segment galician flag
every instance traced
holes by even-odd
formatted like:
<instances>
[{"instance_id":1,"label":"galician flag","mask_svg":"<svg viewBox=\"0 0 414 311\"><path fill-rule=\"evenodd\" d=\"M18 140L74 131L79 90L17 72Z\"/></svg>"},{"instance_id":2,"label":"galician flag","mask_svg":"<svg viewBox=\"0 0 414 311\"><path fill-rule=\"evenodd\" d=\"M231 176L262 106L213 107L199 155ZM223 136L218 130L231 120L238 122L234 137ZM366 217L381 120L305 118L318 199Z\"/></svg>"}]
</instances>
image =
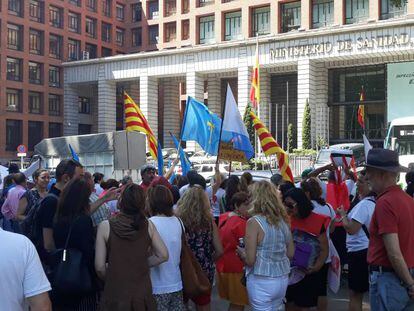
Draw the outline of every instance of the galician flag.
<instances>
[{"instance_id":1,"label":"galician flag","mask_svg":"<svg viewBox=\"0 0 414 311\"><path fill-rule=\"evenodd\" d=\"M358 121L362 128L365 130L365 124L364 120L365 118L365 111L363 102L365 101L365 91L363 86L362 86L360 94L360 104L358 108Z\"/></svg>"},{"instance_id":2,"label":"galician flag","mask_svg":"<svg viewBox=\"0 0 414 311\"><path fill-rule=\"evenodd\" d=\"M252 120L255 129L259 138L262 149L266 156L268 156L276 154L278 161L278 166L281 174L284 180L292 182L294 181L292 172L289 166L289 161L287 153L281 148L272 136L268 130L256 115L252 112L250 112L250 116Z\"/></svg>"},{"instance_id":3,"label":"galician flag","mask_svg":"<svg viewBox=\"0 0 414 311\"><path fill-rule=\"evenodd\" d=\"M126 125L126 131L137 131L146 134L150 153L152 157L155 161L157 160L158 150L158 142L153 132L150 127L148 122L140 109L128 94L124 91L124 102Z\"/></svg>"},{"instance_id":4,"label":"galician flag","mask_svg":"<svg viewBox=\"0 0 414 311\"><path fill-rule=\"evenodd\" d=\"M260 73L259 56L258 41L256 45L255 61L255 65L253 69L251 86L250 93L250 100L254 108L255 108L259 105L260 99Z\"/></svg>"}]
</instances>

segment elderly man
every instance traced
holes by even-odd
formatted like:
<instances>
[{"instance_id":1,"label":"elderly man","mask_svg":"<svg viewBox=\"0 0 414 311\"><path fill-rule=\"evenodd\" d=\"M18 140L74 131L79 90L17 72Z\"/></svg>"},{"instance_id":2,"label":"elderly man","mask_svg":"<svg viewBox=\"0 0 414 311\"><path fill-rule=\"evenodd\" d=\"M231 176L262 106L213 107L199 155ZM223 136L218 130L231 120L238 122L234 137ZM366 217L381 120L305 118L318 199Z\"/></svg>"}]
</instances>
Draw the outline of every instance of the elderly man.
<instances>
[{"instance_id":1,"label":"elderly man","mask_svg":"<svg viewBox=\"0 0 414 311\"><path fill-rule=\"evenodd\" d=\"M370 241L368 251L368 261L370 273L370 296L371 310L379 311L386 310L406 310L413 307L414 291L414 249L413 245L414 237L414 201L396 183L398 173L409 170L399 165L397 152L378 148L369 151L366 164L368 181L372 190L378 195L375 209L370 226Z\"/></svg>"}]
</instances>

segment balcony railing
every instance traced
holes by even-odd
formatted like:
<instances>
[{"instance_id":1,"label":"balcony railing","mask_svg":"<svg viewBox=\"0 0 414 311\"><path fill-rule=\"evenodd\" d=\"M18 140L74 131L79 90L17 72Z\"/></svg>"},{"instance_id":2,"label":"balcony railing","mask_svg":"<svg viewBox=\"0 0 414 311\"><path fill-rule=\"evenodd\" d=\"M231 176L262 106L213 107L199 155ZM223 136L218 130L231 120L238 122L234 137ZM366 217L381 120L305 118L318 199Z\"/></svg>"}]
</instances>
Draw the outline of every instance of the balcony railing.
<instances>
[{"instance_id":1,"label":"balcony railing","mask_svg":"<svg viewBox=\"0 0 414 311\"><path fill-rule=\"evenodd\" d=\"M382 0L381 3L381 10L380 19L385 20L385 19L389 19L399 17L404 15L407 14L407 3L406 1L402 3L401 7L398 7L394 5L393 4L390 0Z\"/></svg>"},{"instance_id":2,"label":"balcony railing","mask_svg":"<svg viewBox=\"0 0 414 311\"><path fill-rule=\"evenodd\" d=\"M328 26L333 24L334 18L334 1L320 1L316 0L313 4L312 24L312 28L319 28Z\"/></svg>"}]
</instances>

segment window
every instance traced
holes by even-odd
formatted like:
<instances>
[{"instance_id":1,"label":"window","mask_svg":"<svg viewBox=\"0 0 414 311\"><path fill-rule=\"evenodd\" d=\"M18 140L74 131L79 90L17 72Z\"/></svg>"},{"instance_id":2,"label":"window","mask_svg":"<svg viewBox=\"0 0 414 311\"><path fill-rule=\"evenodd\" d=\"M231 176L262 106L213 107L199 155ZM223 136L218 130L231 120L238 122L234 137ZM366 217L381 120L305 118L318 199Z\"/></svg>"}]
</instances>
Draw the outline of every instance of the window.
<instances>
[{"instance_id":1,"label":"window","mask_svg":"<svg viewBox=\"0 0 414 311\"><path fill-rule=\"evenodd\" d=\"M31 54L42 55L43 53L42 48L43 46L42 42L43 38L43 32L34 29L30 29L29 32L29 51Z\"/></svg>"},{"instance_id":2,"label":"window","mask_svg":"<svg viewBox=\"0 0 414 311\"><path fill-rule=\"evenodd\" d=\"M10 14L16 15L22 17L23 15L23 0L8 0L8 10Z\"/></svg>"},{"instance_id":3,"label":"window","mask_svg":"<svg viewBox=\"0 0 414 311\"><path fill-rule=\"evenodd\" d=\"M86 43L85 45L85 49L89 56L89 59L93 59L97 57L97 46L93 44Z\"/></svg>"},{"instance_id":4,"label":"window","mask_svg":"<svg viewBox=\"0 0 414 311\"><path fill-rule=\"evenodd\" d=\"M141 2L130 5L132 6L131 7L132 15L132 20L133 22L137 22L141 21L142 17L142 6Z\"/></svg>"},{"instance_id":5,"label":"window","mask_svg":"<svg viewBox=\"0 0 414 311\"><path fill-rule=\"evenodd\" d=\"M112 50L108 48L102 47L101 52L101 57L107 57L112 56Z\"/></svg>"},{"instance_id":6,"label":"window","mask_svg":"<svg viewBox=\"0 0 414 311\"><path fill-rule=\"evenodd\" d=\"M44 3L36 0L30 0L29 9L29 15L31 20L34 21L38 22L43 23L44 19L43 14L44 16Z\"/></svg>"},{"instance_id":7,"label":"window","mask_svg":"<svg viewBox=\"0 0 414 311\"><path fill-rule=\"evenodd\" d=\"M266 7L256 8L252 10L252 37L269 34L270 32L270 7L268 6Z\"/></svg>"},{"instance_id":8,"label":"window","mask_svg":"<svg viewBox=\"0 0 414 311\"><path fill-rule=\"evenodd\" d=\"M38 92L29 92L29 113L36 114L42 114L42 94Z\"/></svg>"},{"instance_id":9,"label":"window","mask_svg":"<svg viewBox=\"0 0 414 311\"><path fill-rule=\"evenodd\" d=\"M182 38L180 39L184 40L188 40L189 38L190 25L190 21L188 20L183 20L182 23L182 28L181 26L182 32Z\"/></svg>"},{"instance_id":10,"label":"window","mask_svg":"<svg viewBox=\"0 0 414 311\"><path fill-rule=\"evenodd\" d=\"M201 7L211 4L214 4L214 0L198 0L198 6Z\"/></svg>"},{"instance_id":11,"label":"window","mask_svg":"<svg viewBox=\"0 0 414 311\"><path fill-rule=\"evenodd\" d=\"M121 21L125 20L124 19L124 14L125 16L124 10L125 12L124 7L124 5L120 4L117 3L116 6L116 18Z\"/></svg>"},{"instance_id":12,"label":"window","mask_svg":"<svg viewBox=\"0 0 414 311\"><path fill-rule=\"evenodd\" d=\"M62 55L62 44L63 40L61 36L53 34L50 34L49 37L49 56L57 59L61 59Z\"/></svg>"},{"instance_id":13,"label":"window","mask_svg":"<svg viewBox=\"0 0 414 311\"><path fill-rule=\"evenodd\" d=\"M186 14L190 12L189 11L190 3L189 5L190 0L181 0L182 2L182 14Z\"/></svg>"},{"instance_id":14,"label":"window","mask_svg":"<svg viewBox=\"0 0 414 311\"><path fill-rule=\"evenodd\" d=\"M7 80L20 81L22 81L22 61L23 60L14 58L8 57L7 57Z\"/></svg>"},{"instance_id":15,"label":"window","mask_svg":"<svg viewBox=\"0 0 414 311\"><path fill-rule=\"evenodd\" d=\"M29 82L35 84L41 84L42 82L42 64L34 62L29 62Z\"/></svg>"},{"instance_id":16,"label":"window","mask_svg":"<svg viewBox=\"0 0 414 311\"><path fill-rule=\"evenodd\" d=\"M43 138L43 122L35 121L28 121L28 148L29 152L34 150L34 146L40 142Z\"/></svg>"},{"instance_id":17,"label":"window","mask_svg":"<svg viewBox=\"0 0 414 311\"><path fill-rule=\"evenodd\" d=\"M49 86L54 87L60 87L60 68L55 66L49 66Z\"/></svg>"},{"instance_id":18,"label":"window","mask_svg":"<svg viewBox=\"0 0 414 311\"><path fill-rule=\"evenodd\" d=\"M92 133L91 128L92 130L92 126L88 124L78 124L78 135L83 135L90 134Z\"/></svg>"},{"instance_id":19,"label":"window","mask_svg":"<svg viewBox=\"0 0 414 311\"><path fill-rule=\"evenodd\" d=\"M90 99L86 97L79 97L78 99L78 103L79 107L78 112L82 114L90 114L91 112L91 110Z\"/></svg>"},{"instance_id":20,"label":"window","mask_svg":"<svg viewBox=\"0 0 414 311\"><path fill-rule=\"evenodd\" d=\"M112 26L109 24L102 22L102 28L101 26L102 36L102 40L105 42L111 42L111 34Z\"/></svg>"},{"instance_id":21,"label":"window","mask_svg":"<svg viewBox=\"0 0 414 311\"><path fill-rule=\"evenodd\" d=\"M70 3L77 6L81 6L81 0L69 0Z\"/></svg>"},{"instance_id":22,"label":"window","mask_svg":"<svg viewBox=\"0 0 414 311\"><path fill-rule=\"evenodd\" d=\"M12 89L6 89L6 95L7 103L6 101L7 106L6 110L8 111L21 112L21 92L20 90Z\"/></svg>"},{"instance_id":23,"label":"window","mask_svg":"<svg viewBox=\"0 0 414 311\"><path fill-rule=\"evenodd\" d=\"M407 0L402 0L402 5L399 7L395 6L391 0L381 0L381 12L380 19L388 19L392 18L399 17L406 14L407 12Z\"/></svg>"},{"instance_id":24,"label":"window","mask_svg":"<svg viewBox=\"0 0 414 311\"><path fill-rule=\"evenodd\" d=\"M134 47L141 46L142 44L142 29L140 28L134 28L136 29L132 29L132 46Z\"/></svg>"},{"instance_id":25,"label":"window","mask_svg":"<svg viewBox=\"0 0 414 311\"><path fill-rule=\"evenodd\" d=\"M59 28L63 28L63 9L61 8L56 7L52 6L49 6L49 24L54 27Z\"/></svg>"},{"instance_id":26,"label":"window","mask_svg":"<svg viewBox=\"0 0 414 311\"><path fill-rule=\"evenodd\" d=\"M116 31L116 41L117 45L122 46L124 45L125 36L125 32L124 29L117 28Z\"/></svg>"},{"instance_id":27,"label":"window","mask_svg":"<svg viewBox=\"0 0 414 311\"><path fill-rule=\"evenodd\" d=\"M70 31L78 33L80 32L80 15L76 13L70 12L68 14L68 26Z\"/></svg>"},{"instance_id":28,"label":"window","mask_svg":"<svg viewBox=\"0 0 414 311\"><path fill-rule=\"evenodd\" d=\"M87 9L93 12L96 12L97 10L97 4L96 0L87 0L86 3L86 5Z\"/></svg>"},{"instance_id":29,"label":"window","mask_svg":"<svg viewBox=\"0 0 414 311\"><path fill-rule=\"evenodd\" d=\"M80 51L80 43L78 40L70 39L68 41L68 59L71 60L77 60L79 59Z\"/></svg>"},{"instance_id":30,"label":"window","mask_svg":"<svg viewBox=\"0 0 414 311\"><path fill-rule=\"evenodd\" d=\"M85 20L85 30L87 35L93 38L96 38L96 26L97 22L96 19L91 18L87 17Z\"/></svg>"},{"instance_id":31,"label":"window","mask_svg":"<svg viewBox=\"0 0 414 311\"><path fill-rule=\"evenodd\" d=\"M60 116L61 114L61 96L59 95L53 94L49 94L48 97L49 115L52 116Z\"/></svg>"},{"instance_id":32,"label":"window","mask_svg":"<svg viewBox=\"0 0 414 311\"><path fill-rule=\"evenodd\" d=\"M312 21L312 28L319 28L328 26L333 24L334 18L334 1L332 0L313 0Z\"/></svg>"},{"instance_id":33,"label":"window","mask_svg":"<svg viewBox=\"0 0 414 311\"><path fill-rule=\"evenodd\" d=\"M226 13L225 16L225 35L224 39L226 40L230 40L241 39L242 32L241 25L241 11L237 11L237 12Z\"/></svg>"},{"instance_id":34,"label":"window","mask_svg":"<svg viewBox=\"0 0 414 311\"><path fill-rule=\"evenodd\" d=\"M168 23L164 25L165 42L169 42L177 40L176 39L176 23L174 22L172 23Z\"/></svg>"},{"instance_id":35,"label":"window","mask_svg":"<svg viewBox=\"0 0 414 311\"><path fill-rule=\"evenodd\" d=\"M22 45L23 39L23 35L22 26L10 24L8 24L7 26L8 32L7 31L8 38L7 36L8 47L9 49L18 50L22 50L23 44Z\"/></svg>"},{"instance_id":36,"label":"window","mask_svg":"<svg viewBox=\"0 0 414 311\"><path fill-rule=\"evenodd\" d=\"M369 15L369 1L367 0L345 0L346 8L346 16L345 20L346 24L350 24L359 22L367 20L367 19Z\"/></svg>"},{"instance_id":37,"label":"window","mask_svg":"<svg viewBox=\"0 0 414 311\"><path fill-rule=\"evenodd\" d=\"M214 15L209 16L201 17L200 17L199 21L200 39L200 44L209 43L211 43L215 41L215 34L214 25L215 21L214 19Z\"/></svg>"},{"instance_id":38,"label":"window","mask_svg":"<svg viewBox=\"0 0 414 311\"><path fill-rule=\"evenodd\" d=\"M22 121L20 120L6 120L6 150L9 151L16 151L18 145L22 144Z\"/></svg>"},{"instance_id":39,"label":"window","mask_svg":"<svg viewBox=\"0 0 414 311\"><path fill-rule=\"evenodd\" d=\"M148 28L149 32L149 43L150 45L157 44L158 42L158 25L153 25Z\"/></svg>"},{"instance_id":40,"label":"window","mask_svg":"<svg viewBox=\"0 0 414 311\"><path fill-rule=\"evenodd\" d=\"M110 0L103 0L102 3L102 11L104 15L104 16L111 17L111 7L112 1Z\"/></svg>"},{"instance_id":41,"label":"window","mask_svg":"<svg viewBox=\"0 0 414 311\"><path fill-rule=\"evenodd\" d=\"M49 138L59 137L62 136L63 132L63 127L61 123L57 123L51 122L49 124Z\"/></svg>"},{"instance_id":42,"label":"window","mask_svg":"<svg viewBox=\"0 0 414 311\"><path fill-rule=\"evenodd\" d=\"M159 16L159 8L158 1L159 0L155 1L148 2L148 19L157 19Z\"/></svg>"},{"instance_id":43,"label":"window","mask_svg":"<svg viewBox=\"0 0 414 311\"><path fill-rule=\"evenodd\" d=\"M167 17L176 14L176 0L165 0L164 9L165 7L165 16Z\"/></svg>"},{"instance_id":44,"label":"window","mask_svg":"<svg viewBox=\"0 0 414 311\"><path fill-rule=\"evenodd\" d=\"M301 25L301 2L299 1L295 1L297 2L293 2L281 4L281 12L282 10L281 17L282 17L281 24L281 28L282 32L288 32L290 31L299 29Z\"/></svg>"}]
</instances>

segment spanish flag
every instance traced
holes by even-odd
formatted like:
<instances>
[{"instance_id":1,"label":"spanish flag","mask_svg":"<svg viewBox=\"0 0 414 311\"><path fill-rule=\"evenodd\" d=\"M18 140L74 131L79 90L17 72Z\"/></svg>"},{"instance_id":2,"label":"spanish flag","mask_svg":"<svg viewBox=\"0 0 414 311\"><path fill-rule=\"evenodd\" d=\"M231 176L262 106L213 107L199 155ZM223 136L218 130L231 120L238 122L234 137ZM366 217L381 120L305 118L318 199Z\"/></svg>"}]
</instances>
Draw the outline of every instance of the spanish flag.
<instances>
[{"instance_id":1,"label":"spanish flag","mask_svg":"<svg viewBox=\"0 0 414 311\"><path fill-rule=\"evenodd\" d=\"M365 101L365 91L363 86L362 86L360 94L360 104L358 108L358 121L362 128L365 130L365 124L364 120L365 118L365 111L363 102Z\"/></svg>"},{"instance_id":2,"label":"spanish flag","mask_svg":"<svg viewBox=\"0 0 414 311\"><path fill-rule=\"evenodd\" d=\"M125 111L126 127L126 131L137 131L146 134L150 153L153 159L157 160L158 149L157 148L158 144L157 140L148 123L142 112L138 106L126 92L124 92L124 103Z\"/></svg>"},{"instance_id":3,"label":"spanish flag","mask_svg":"<svg viewBox=\"0 0 414 311\"><path fill-rule=\"evenodd\" d=\"M258 43L257 41L256 48L255 61L255 65L253 69L251 86L250 93L250 100L254 108L258 108L257 107L260 101L260 75L259 54Z\"/></svg>"},{"instance_id":4,"label":"spanish flag","mask_svg":"<svg viewBox=\"0 0 414 311\"><path fill-rule=\"evenodd\" d=\"M276 154L278 161L278 166L281 174L284 180L289 181L293 183L294 179L293 180L293 175L288 162L289 161L287 153L281 148L264 125L253 112L250 112L250 116L252 120L255 129L259 137L262 149L266 156Z\"/></svg>"}]
</instances>

